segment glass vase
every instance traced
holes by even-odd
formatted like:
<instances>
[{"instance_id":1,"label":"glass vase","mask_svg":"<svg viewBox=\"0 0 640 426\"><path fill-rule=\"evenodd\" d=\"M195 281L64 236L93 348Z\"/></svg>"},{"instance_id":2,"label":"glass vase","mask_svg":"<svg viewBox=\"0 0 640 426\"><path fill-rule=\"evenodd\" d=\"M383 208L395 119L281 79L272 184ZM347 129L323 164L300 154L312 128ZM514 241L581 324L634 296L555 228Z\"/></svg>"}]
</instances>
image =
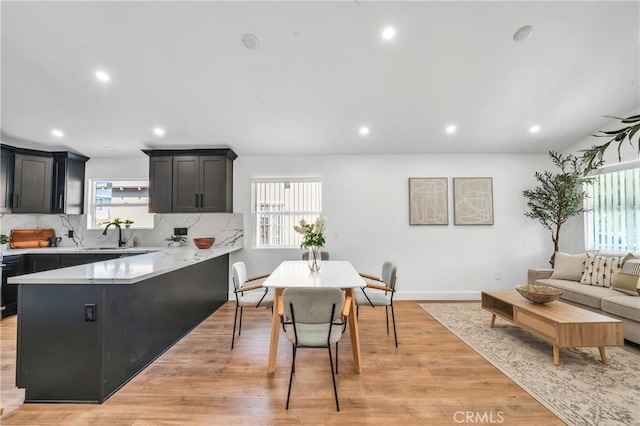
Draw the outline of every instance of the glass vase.
<instances>
[{"instance_id":1,"label":"glass vase","mask_svg":"<svg viewBox=\"0 0 640 426\"><path fill-rule=\"evenodd\" d=\"M308 250L309 250L308 255L308 263L309 269L313 272L318 272L321 266L321 247L317 246L310 246Z\"/></svg>"}]
</instances>

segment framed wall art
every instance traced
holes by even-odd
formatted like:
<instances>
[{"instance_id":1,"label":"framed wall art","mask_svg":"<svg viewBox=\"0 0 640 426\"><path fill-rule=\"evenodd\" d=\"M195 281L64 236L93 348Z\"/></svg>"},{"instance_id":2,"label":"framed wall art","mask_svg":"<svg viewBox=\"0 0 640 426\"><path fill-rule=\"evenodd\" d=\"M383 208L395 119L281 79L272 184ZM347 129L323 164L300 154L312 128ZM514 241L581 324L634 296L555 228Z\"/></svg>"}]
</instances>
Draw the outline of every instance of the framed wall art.
<instances>
[{"instance_id":1,"label":"framed wall art","mask_svg":"<svg viewBox=\"0 0 640 426\"><path fill-rule=\"evenodd\" d=\"M454 225L494 225L492 177L482 177L480 178L453 178L454 219Z\"/></svg>"},{"instance_id":2,"label":"framed wall art","mask_svg":"<svg viewBox=\"0 0 640 426\"><path fill-rule=\"evenodd\" d=\"M409 178L409 199L410 225L448 225L448 178Z\"/></svg>"}]
</instances>

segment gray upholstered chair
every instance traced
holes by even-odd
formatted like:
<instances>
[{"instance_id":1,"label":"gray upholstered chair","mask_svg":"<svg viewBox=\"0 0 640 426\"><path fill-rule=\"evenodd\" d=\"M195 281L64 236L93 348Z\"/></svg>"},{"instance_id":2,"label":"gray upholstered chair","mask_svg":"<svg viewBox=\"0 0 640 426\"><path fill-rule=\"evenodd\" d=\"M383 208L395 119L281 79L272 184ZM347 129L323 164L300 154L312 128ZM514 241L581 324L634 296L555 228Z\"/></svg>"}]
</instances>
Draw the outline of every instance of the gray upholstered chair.
<instances>
[{"instance_id":1,"label":"gray upholstered chair","mask_svg":"<svg viewBox=\"0 0 640 426\"><path fill-rule=\"evenodd\" d=\"M290 399L293 375L295 371L296 354L298 348L328 348L337 412L339 409L338 395L335 377L338 370L338 343L342 336L344 327L351 303L350 297L345 301L344 292L338 288L288 288L283 291L282 322L286 335L293 347L293 355L286 406L288 410ZM330 347L335 343L335 371Z\"/></svg>"},{"instance_id":2,"label":"gray upholstered chair","mask_svg":"<svg viewBox=\"0 0 640 426\"><path fill-rule=\"evenodd\" d=\"M321 259L322 261L326 261L330 260L329 252L323 251L321 251ZM306 251L302 253L302 260L308 260L309 256L309 252L307 251Z\"/></svg>"},{"instance_id":3,"label":"gray upholstered chair","mask_svg":"<svg viewBox=\"0 0 640 426\"><path fill-rule=\"evenodd\" d=\"M394 311L393 304L393 297L395 292L397 267L394 263L387 261L382 266L382 278L362 273L359 273L362 277L373 282L367 281L365 286L355 292L357 311L359 313L359 306L369 306L373 307L380 306L385 306L387 333L389 335L389 321L388 308L391 308L395 345L397 348L398 344Z\"/></svg>"},{"instance_id":4,"label":"gray upholstered chair","mask_svg":"<svg viewBox=\"0 0 640 426\"><path fill-rule=\"evenodd\" d=\"M263 287L262 283L257 281L267 278L270 274L266 274L253 277L247 279L246 267L243 262L237 262L232 265L233 282L234 286L234 291L236 298L236 306L234 318L234 325L233 329L231 349L235 348L234 347L236 324L238 323L238 312L239 316L238 337L241 333L243 307L269 307L273 308L274 299L273 292L267 288ZM249 283L256 281L253 285Z\"/></svg>"}]
</instances>

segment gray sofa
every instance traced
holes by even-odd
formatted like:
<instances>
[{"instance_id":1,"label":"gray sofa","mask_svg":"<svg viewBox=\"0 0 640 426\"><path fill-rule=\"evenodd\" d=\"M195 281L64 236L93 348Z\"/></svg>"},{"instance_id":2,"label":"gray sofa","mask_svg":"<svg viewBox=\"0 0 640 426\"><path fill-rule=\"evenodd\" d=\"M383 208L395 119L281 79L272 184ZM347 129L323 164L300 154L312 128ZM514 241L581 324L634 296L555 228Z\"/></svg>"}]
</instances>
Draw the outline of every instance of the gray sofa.
<instances>
[{"instance_id":1,"label":"gray sofa","mask_svg":"<svg viewBox=\"0 0 640 426\"><path fill-rule=\"evenodd\" d=\"M640 296L627 294L609 288L582 284L578 281L563 279L550 279L553 269L528 269L528 284L547 285L562 289L564 293L561 297L562 301L603 314L622 321L624 338L640 345Z\"/></svg>"}]
</instances>

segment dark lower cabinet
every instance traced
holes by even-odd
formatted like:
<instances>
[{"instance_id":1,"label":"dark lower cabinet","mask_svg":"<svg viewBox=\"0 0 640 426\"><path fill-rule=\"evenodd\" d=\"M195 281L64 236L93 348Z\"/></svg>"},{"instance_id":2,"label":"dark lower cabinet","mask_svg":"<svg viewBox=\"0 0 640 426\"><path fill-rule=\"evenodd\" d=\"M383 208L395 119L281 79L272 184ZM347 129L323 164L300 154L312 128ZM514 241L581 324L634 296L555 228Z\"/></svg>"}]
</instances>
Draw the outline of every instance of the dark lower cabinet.
<instances>
[{"instance_id":1,"label":"dark lower cabinet","mask_svg":"<svg viewBox=\"0 0 640 426\"><path fill-rule=\"evenodd\" d=\"M95 254L91 253L85 254L84 252L79 254L64 254L60 255L60 268L75 266L97 262L107 260L118 259L121 255L113 253L106 253L102 254L98 253Z\"/></svg>"},{"instance_id":2,"label":"dark lower cabinet","mask_svg":"<svg viewBox=\"0 0 640 426\"><path fill-rule=\"evenodd\" d=\"M60 255L56 254L27 254L26 257L26 266L25 273L31 273L42 272L56 269L60 268Z\"/></svg>"},{"instance_id":3,"label":"dark lower cabinet","mask_svg":"<svg viewBox=\"0 0 640 426\"><path fill-rule=\"evenodd\" d=\"M31 273L42 272L67 267L76 266L80 265L142 254L143 253L80 253L76 254L41 254L9 255L3 257L3 262L1 296L2 304L5 308L2 312L2 318L17 314L17 307L18 285L7 283L8 278Z\"/></svg>"},{"instance_id":4,"label":"dark lower cabinet","mask_svg":"<svg viewBox=\"0 0 640 426\"><path fill-rule=\"evenodd\" d=\"M3 266L2 267L1 295L2 305L5 308L2 312L2 318L17 314L17 299L18 285L7 283L8 278L21 275L24 273L24 258L22 255L8 256L3 256L2 261Z\"/></svg>"},{"instance_id":5,"label":"dark lower cabinet","mask_svg":"<svg viewBox=\"0 0 640 426\"><path fill-rule=\"evenodd\" d=\"M86 402L101 403L226 302L228 297L228 255L224 255L133 284L22 284L19 289L18 343L17 350L17 386L25 389L25 402Z\"/></svg>"}]
</instances>

